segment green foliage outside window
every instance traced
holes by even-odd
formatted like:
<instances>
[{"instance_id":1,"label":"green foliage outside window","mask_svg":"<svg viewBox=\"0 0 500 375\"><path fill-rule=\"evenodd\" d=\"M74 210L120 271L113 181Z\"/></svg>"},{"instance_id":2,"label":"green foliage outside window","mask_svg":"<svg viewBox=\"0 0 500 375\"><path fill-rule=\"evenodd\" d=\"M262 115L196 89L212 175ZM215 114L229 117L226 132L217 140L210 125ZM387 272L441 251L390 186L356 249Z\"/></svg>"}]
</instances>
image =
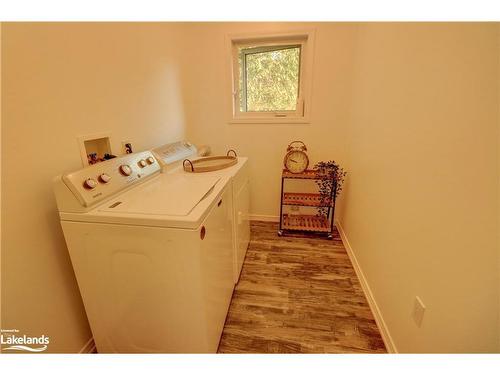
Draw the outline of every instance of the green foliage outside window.
<instances>
[{"instance_id":1,"label":"green foliage outside window","mask_svg":"<svg viewBox=\"0 0 500 375\"><path fill-rule=\"evenodd\" d=\"M250 48L240 50L239 56L240 74L240 111L244 112L275 111L295 111L296 109L299 87L300 65L300 46L286 46L260 51L254 48L255 52Z\"/></svg>"}]
</instances>

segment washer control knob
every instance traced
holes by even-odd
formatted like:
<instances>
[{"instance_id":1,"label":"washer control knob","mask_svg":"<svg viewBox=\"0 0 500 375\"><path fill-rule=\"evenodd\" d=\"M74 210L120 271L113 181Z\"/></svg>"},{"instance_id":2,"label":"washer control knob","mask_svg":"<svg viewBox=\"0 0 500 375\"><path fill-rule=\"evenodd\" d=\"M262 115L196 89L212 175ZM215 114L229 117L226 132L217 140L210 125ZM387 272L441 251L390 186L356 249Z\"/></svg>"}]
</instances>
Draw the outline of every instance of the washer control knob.
<instances>
[{"instance_id":1,"label":"washer control knob","mask_svg":"<svg viewBox=\"0 0 500 375\"><path fill-rule=\"evenodd\" d=\"M109 174L103 173L99 176L99 181L106 184L107 183L111 180L111 176L107 175Z\"/></svg>"},{"instance_id":2,"label":"washer control knob","mask_svg":"<svg viewBox=\"0 0 500 375\"><path fill-rule=\"evenodd\" d=\"M85 180L83 184L84 188L91 190L97 187L97 181L91 178L89 178Z\"/></svg>"},{"instance_id":3,"label":"washer control knob","mask_svg":"<svg viewBox=\"0 0 500 375\"><path fill-rule=\"evenodd\" d=\"M132 168L128 165L121 165L119 169L121 174L125 176L130 176L132 173Z\"/></svg>"},{"instance_id":4,"label":"washer control knob","mask_svg":"<svg viewBox=\"0 0 500 375\"><path fill-rule=\"evenodd\" d=\"M155 159L151 156L146 159L148 164L150 164L150 165L154 163L155 161Z\"/></svg>"},{"instance_id":5,"label":"washer control knob","mask_svg":"<svg viewBox=\"0 0 500 375\"><path fill-rule=\"evenodd\" d=\"M142 168L144 168L147 164L145 160L143 159L141 159L138 163L138 165Z\"/></svg>"}]
</instances>

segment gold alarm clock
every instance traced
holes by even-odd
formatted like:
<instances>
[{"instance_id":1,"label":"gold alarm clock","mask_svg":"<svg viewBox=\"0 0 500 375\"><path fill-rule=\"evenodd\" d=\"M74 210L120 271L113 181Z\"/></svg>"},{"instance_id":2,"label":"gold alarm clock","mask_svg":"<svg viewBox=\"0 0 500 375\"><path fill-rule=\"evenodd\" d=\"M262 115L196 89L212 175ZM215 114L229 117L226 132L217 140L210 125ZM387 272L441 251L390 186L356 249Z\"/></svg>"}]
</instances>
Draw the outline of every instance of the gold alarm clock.
<instances>
[{"instance_id":1,"label":"gold alarm clock","mask_svg":"<svg viewBox=\"0 0 500 375\"><path fill-rule=\"evenodd\" d=\"M304 172L307 168L309 164L309 159L306 153L307 149L306 145L301 141L294 141L289 144L287 148L287 152L284 158L284 166L289 172L294 173L300 173Z\"/></svg>"}]
</instances>

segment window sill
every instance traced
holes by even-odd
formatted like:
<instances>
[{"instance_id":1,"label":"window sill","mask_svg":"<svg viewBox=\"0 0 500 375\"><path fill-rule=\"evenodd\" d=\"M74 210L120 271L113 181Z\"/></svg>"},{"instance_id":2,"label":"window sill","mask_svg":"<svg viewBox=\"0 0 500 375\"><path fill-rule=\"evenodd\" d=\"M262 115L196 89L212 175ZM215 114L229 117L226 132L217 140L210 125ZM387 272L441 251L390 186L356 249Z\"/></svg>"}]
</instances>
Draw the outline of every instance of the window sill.
<instances>
[{"instance_id":1,"label":"window sill","mask_svg":"<svg viewBox=\"0 0 500 375\"><path fill-rule=\"evenodd\" d=\"M228 121L231 124L310 124L310 119L305 117L297 118L290 117L286 118L278 118L274 117L264 118L234 118Z\"/></svg>"}]
</instances>

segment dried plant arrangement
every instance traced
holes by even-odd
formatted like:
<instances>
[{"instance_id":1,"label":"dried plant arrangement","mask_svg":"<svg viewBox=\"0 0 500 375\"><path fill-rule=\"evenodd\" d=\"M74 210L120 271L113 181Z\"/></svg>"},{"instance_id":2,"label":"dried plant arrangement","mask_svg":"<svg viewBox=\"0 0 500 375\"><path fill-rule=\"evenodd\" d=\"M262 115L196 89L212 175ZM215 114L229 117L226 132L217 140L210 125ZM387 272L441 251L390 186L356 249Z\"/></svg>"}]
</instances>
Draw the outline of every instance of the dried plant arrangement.
<instances>
[{"instance_id":1,"label":"dried plant arrangement","mask_svg":"<svg viewBox=\"0 0 500 375\"><path fill-rule=\"evenodd\" d=\"M334 201L342 190L343 183L347 172L337 163L333 160L321 161L315 164L314 168L318 171L318 175L322 177L316 180L316 184L318 185L320 197L320 206L317 215L326 217L329 211L329 207L333 206L332 198Z\"/></svg>"}]
</instances>

